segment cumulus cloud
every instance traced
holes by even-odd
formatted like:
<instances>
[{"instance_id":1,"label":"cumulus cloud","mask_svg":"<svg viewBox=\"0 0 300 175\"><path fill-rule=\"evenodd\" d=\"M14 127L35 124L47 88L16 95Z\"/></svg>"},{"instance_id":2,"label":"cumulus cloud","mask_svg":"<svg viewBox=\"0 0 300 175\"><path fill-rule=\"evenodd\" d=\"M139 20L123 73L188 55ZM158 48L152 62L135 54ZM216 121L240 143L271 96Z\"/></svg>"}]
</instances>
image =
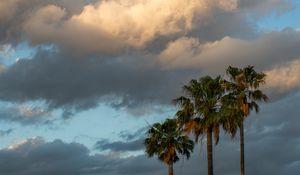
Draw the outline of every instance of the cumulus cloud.
<instances>
[{"instance_id":1,"label":"cumulus cloud","mask_svg":"<svg viewBox=\"0 0 300 175\"><path fill-rule=\"evenodd\" d=\"M182 35L192 30L199 21L205 21L206 16L211 13L210 10L219 9L217 10L231 11L235 10L237 6L237 0L232 0L228 1L220 0L209 1L205 0L190 0L186 1L180 0L169 0L165 1L151 0L121 1L112 0L108 1L102 1L96 4L91 4L84 7L81 13L66 19L66 13L64 9L58 6L52 5L43 6L30 15L24 23L23 28L25 35L34 45L43 44L55 43L68 52L72 52L89 54L94 53L104 53L115 54L118 52L124 52L130 47L138 48L142 47L159 37L176 35L178 34ZM118 11L117 15L114 11Z\"/></svg>"},{"instance_id":2,"label":"cumulus cloud","mask_svg":"<svg viewBox=\"0 0 300 175\"><path fill-rule=\"evenodd\" d=\"M105 1L87 0L47 0L43 1L31 0L25 1L19 0L1 1L0 26L1 33L0 38L2 43L16 43L21 40L29 40L34 45L54 43L67 50L88 53L100 52L113 53L117 51L125 51L130 47L140 47L155 41L159 37L167 37L182 36L189 33L193 33L204 38L219 38L225 35L248 35L245 33L253 33L253 29L249 24L248 18L253 14L265 14L266 12L283 11L287 9L290 5L289 1L275 0L277 1L268 0L263 2L259 1L235 0L190 0L186 1L180 0L168 0L164 1L154 0L136 0L132 1L122 0L109 0ZM85 47L88 41L90 47Z\"/></svg>"},{"instance_id":3,"label":"cumulus cloud","mask_svg":"<svg viewBox=\"0 0 300 175\"><path fill-rule=\"evenodd\" d=\"M58 6L53 5L49 5L41 8L34 12L28 20L24 23L23 28L26 36L30 38L31 44L37 45L42 44L48 44L55 43L61 48L70 53L75 52L74 54L83 53L95 53L93 52L102 53L116 53L120 51L124 47L124 43L123 43L107 32L89 25L85 25L85 23L80 21L73 20L65 21L66 11L62 8Z\"/></svg>"},{"instance_id":4,"label":"cumulus cloud","mask_svg":"<svg viewBox=\"0 0 300 175\"><path fill-rule=\"evenodd\" d=\"M279 14L291 7L290 1L274 0L172 0L159 1L155 0L112 0L102 1L62 0L11 0L0 2L0 45L12 47L25 40L33 46L41 46L32 59L22 59L0 71L0 100L18 103L15 107L0 108L0 120L10 122L19 122L24 125L47 123L51 118L49 111L53 109L63 109L66 116L79 111L95 107L100 103L106 103L116 108L126 107L128 112L139 115L154 109L150 107L167 104L180 93L181 86L192 78L208 74L222 74L228 65L238 66L255 65L258 70L267 72L267 83L275 95L279 93L293 92L293 96L282 96L277 101L273 101L267 106L263 106L259 119L253 116L246 121L246 158L248 174L297 174L299 170L299 162L298 109L296 105L299 100L299 79L295 75L299 74L300 38L299 30L287 29L278 32L260 33L256 30L254 21L265 15L275 12ZM31 175L46 174L69 175L102 174L107 175L130 174L162 174L166 172L165 166L154 159L149 159L144 155L121 158L115 155L90 154L89 150L83 145L76 143L65 143L60 140L46 142L41 138L33 138L0 150L0 174L11 175ZM238 143L221 139L219 146L215 147L215 166L217 174L229 175L238 174ZM98 142L99 149L123 151L141 149L141 135L122 133L122 140L112 142L105 140ZM195 174L206 173L205 156L196 150L190 161L176 164L176 174ZM23 102L30 102L40 100L46 102L46 109L37 107L17 106ZM43 46L50 44L56 49L42 50ZM3 130L2 134L10 134L9 130Z\"/></svg>"},{"instance_id":5,"label":"cumulus cloud","mask_svg":"<svg viewBox=\"0 0 300 175\"><path fill-rule=\"evenodd\" d=\"M0 174L15 175L35 175L44 174L48 175L52 174L63 175L79 175L102 174L108 175L123 174L144 174L149 175L156 172L161 172L162 166L157 161L153 160L148 161L145 156L129 157L125 159L109 155L104 155L98 154L94 155L90 155L88 150L84 145L77 143L65 143L60 140L55 140L51 142L45 142L40 136L35 138L27 139L22 142L13 145L5 149L0 150L1 157Z\"/></svg>"},{"instance_id":6,"label":"cumulus cloud","mask_svg":"<svg viewBox=\"0 0 300 175\"><path fill-rule=\"evenodd\" d=\"M43 7L49 4L53 4L64 8L67 14L66 17L71 16L78 13L82 10L83 6L94 1L95 0L42 0L44 1L36 0L11 0L7 1L1 1L0 4L0 44L11 44L15 45L24 40L24 36L22 30L23 23L30 17L32 13L38 9Z\"/></svg>"},{"instance_id":7,"label":"cumulus cloud","mask_svg":"<svg viewBox=\"0 0 300 175\"><path fill-rule=\"evenodd\" d=\"M196 69L200 68L205 69L211 72L220 72L229 65L243 66L248 65L254 65L260 69L265 69L275 65L284 63L285 61L297 59L300 53L296 46L300 44L300 34L297 30L287 29L280 32L274 32L262 35L258 38L252 39L242 39L226 37L218 41L201 43L198 38L191 38L187 37L181 38L169 43L167 48L159 54L159 60L165 69L188 69L192 68Z\"/></svg>"},{"instance_id":8,"label":"cumulus cloud","mask_svg":"<svg viewBox=\"0 0 300 175\"><path fill-rule=\"evenodd\" d=\"M236 9L237 5L237 0L228 0L230 1L218 0L209 1L205 0L190 0L186 1L180 0L168 0L164 1L154 0L116 1L102 1L98 7L91 6L86 6L81 14L72 18L89 25L93 25L108 32L117 37L123 39L130 44L136 46L140 46L158 36L175 34L179 32L184 32L192 29L195 18L203 16L212 8L217 7L226 11L231 11ZM114 14L116 9L119 14Z\"/></svg>"},{"instance_id":9,"label":"cumulus cloud","mask_svg":"<svg viewBox=\"0 0 300 175\"><path fill-rule=\"evenodd\" d=\"M300 59L296 59L298 60L291 61L287 63L280 65L275 66L273 69L269 70L266 72L267 76L267 80L266 82L268 86L269 87L277 90L277 93L281 93L288 92L293 90L300 89L300 76L299 78L300 72Z\"/></svg>"},{"instance_id":10,"label":"cumulus cloud","mask_svg":"<svg viewBox=\"0 0 300 175\"><path fill-rule=\"evenodd\" d=\"M0 81L5 83L0 85L0 98L5 101L20 102L40 100L44 100L51 109L62 108L69 114L97 106L100 101L109 104L115 108L126 107L131 114L141 115L149 110L141 106L147 106L152 109L157 104L170 104L171 100L180 94L182 85L192 78L196 78L205 74L223 74L225 68L229 65L238 66L255 65L258 70L268 70L274 66L282 64L289 59L291 61L299 59L300 53L298 47L299 46L300 36L299 32L294 30L285 30L280 32L275 32L263 35L259 38L251 40L244 40L230 37L226 37L219 41L204 43L195 38L181 38L169 43L167 47L162 52L157 55L137 52L131 56L127 55L123 56L102 56L108 59L103 59L96 57L89 57L82 59L75 56L66 55L56 51L48 50L39 50L33 59L22 59L0 73Z\"/></svg>"},{"instance_id":11,"label":"cumulus cloud","mask_svg":"<svg viewBox=\"0 0 300 175\"><path fill-rule=\"evenodd\" d=\"M7 20L1 21L0 30L4 33L0 40L4 43L11 35L17 43L27 39L32 45L43 46L51 43L55 49L38 50L36 55L30 60L21 59L14 64L5 68L0 74L0 82L6 82L0 85L0 99L4 101L19 102L40 100L44 101L49 109L62 108L65 116L97 106L101 102L109 104L115 108L125 107L126 111L134 115L141 115L150 111L160 111L156 106L167 104L180 93L181 86L188 80L206 74L222 74L228 65L242 66L247 65L256 65L259 70L264 70L288 60L299 58L299 32L291 29L265 34L259 34L250 25L248 12L255 9L271 12L288 7L289 2L269 1L255 1L251 2L232 0L190 0L186 1L180 0L173 1L143 0L125 1L127 0L89 1L76 2L67 0L43 1L35 4L35 0L26 1L15 0L8 2L1 2L3 7L11 7L13 11L0 13L3 16L8 15ZM244 36L249 34L256 37L250 39Z\"/></svg>"}]
</instances>

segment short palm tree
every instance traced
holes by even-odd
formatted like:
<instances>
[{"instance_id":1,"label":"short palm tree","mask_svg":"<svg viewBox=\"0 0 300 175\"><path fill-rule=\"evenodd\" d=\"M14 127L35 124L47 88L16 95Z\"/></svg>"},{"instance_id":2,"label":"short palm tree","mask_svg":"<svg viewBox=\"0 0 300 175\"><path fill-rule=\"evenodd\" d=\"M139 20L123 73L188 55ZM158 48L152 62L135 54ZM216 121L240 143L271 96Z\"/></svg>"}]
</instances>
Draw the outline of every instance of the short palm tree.
<instances>
[{"instance_id":1,"label":"short palm tree","mask_svg":"<svg viewBox=\"0 0 300 175\"><path fill-rule=\"evenodd\" d=\"M232 109L235 108L235 112L232 113L241 117L238 121L238 125L240 129L240 171L241 175L245 175L244 144L244 123L243 125L244 120L250 113L250 111L254 109L257 113L259 110L259 105L256 103L259 101L267 101L268 98L259 88L261 84L265 83L265 73L259 73L255 71L253 66L248 66L244 68L238 68L229 66L226 71L227 74L231 80L224 83L226 88L229 93L228 98L227 102L231 100L231 105ZM235 128L234 120L231 120L231 124L228 126Z\"/></svg>"},{"instance_id":2,"label":"short palm tree","mask_svg":"<svg viewBox=\"0 0 300 175\"><path fill-rule=\"evenodd\" d=\"M146 152L150 158L151 157L157 154L158 159L162 161L167 164L168 168L168 174L173 175L173 164L179 160L179 154L186 156L186 158L190 158L190 154L193 150L194 146L192 139L191 141L188 136L184 135L182 131L178 126L176 119L168 119L163 123L155 123L148 131L148 136L144 142L146 148Z\"/></svg>"},{"instance_id":3,"label":"short palm tree","mask_svg":"<svg viewBox=\"0 0 300 175\"><path fill-rule=\"evenodd\" d=\"M215 142L217 145L219 138L219 127L222 120L221 109L222 97L224 94L224 89L221 82L222 82L220 77L213 78L209 76L205 76L197 80L191 80L188 84L183 87L183 89L185 96L182 96L174 100L174 102L180 105L180 110L176 114L178 120L182 128L188 133L193 132L195 136L195 141L197 142L200 135L206 134L207 140L207 149L208 171L208 175L213 175L213 157L212 136L214 133Z\"/></svg>"}]
</instances>

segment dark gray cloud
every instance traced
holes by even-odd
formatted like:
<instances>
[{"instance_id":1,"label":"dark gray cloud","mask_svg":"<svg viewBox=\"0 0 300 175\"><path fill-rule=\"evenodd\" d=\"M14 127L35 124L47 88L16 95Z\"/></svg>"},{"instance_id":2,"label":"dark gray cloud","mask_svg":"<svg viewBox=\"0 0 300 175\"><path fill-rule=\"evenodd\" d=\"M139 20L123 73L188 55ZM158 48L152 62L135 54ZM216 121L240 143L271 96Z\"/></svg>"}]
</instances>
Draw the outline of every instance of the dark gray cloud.
<instances>
[{"instance_id":1,"label":"dark gray cloud","mask_svg":"<svg viewBox=\"0 0 300 175\"><path fill-rule=\"evenodd\" d=\"M114 58L104 61L98 58L87 58L83 59L77 58L70 58L66 56L46 51L40 51L32 60L22 59L4 71L0 75L0 80L7 82L0 85L0 98L3 100L19 102L37 100L45 100L50 108L57 108L82 110L88 108L95 107L100 99L105 102L114 105L125 106L133 108L139 104L160 102L166 104L173 98L173 94L177 94L180 90L180 85L191 72L176 72L159 70L154 66L148 66L146 65L149 60L144 59L145 62L140 65L132 64L132 60L127 62L128 58ZM144 58L134 58L136 61Z\"/></svg>"},{"instance_id":2,"label":"dark gray cloud","mask_svg":"<svg viewBox=\"0 0 300 175\"><path fill-rule=\"evenodd\" d=\"M298 125L299 121L297 104L300 99L300 95L299 91L292 96L289 96L282 99L261 105L261 111L257 114L253 113L247 118L245 122L246 164L246 168L247 174L259 174L257 175L272 174L278 175L285 174L292 175L300 171L299 163L300 159L299 145L300 141L299 129ZM220 141L218 145L214 147L214 165L216 174L227 175L239 175L239 141L238 137L232 140L229 136L222 133ZM190 160L185 160L176 164L175 173L178 174L206 174L206 151L205 138L202 145L200 143L196 145L194 153ZM122 144L118 144L118 149L121 150L126 149L128 145Z\"/></svg>"},{"instance_id":3,"label":"dark gray cloud","mask_svg":"<svg viewBox=\"0 0 300 175\"><path fill-rule=\"evenodd\" d=\"M104 155L98 154L94 155L90 155L88 149L83 145L76 143L65 143L60 140L56 140L52 142L46 142L41 138L36 138L32 139L29 139L20 144L12 146L8 149L4 149L0 151L0 175L38 175L43 174L48 175L52 174L63 175L91 175L102 174L106 175L123 174L144 174L149 175L154 173L161 172L162 166L156 160L147 160L146 156L129 157L124 159L111 155Z\"/></svg>"},{"instance_id":4,"label":"dark gray cloud","mask_svg":"<svg viewBox=\"0 0 300 175\"><path fill-rule=\"evenodd\" d=\"M147 112L151 108L143 108L140 106L146 106L154 108L155 104L169 104L172 99L180 94L181 86L190 79L200 76L202 71L215 74L217 72L223 74L224 68L231 64L235 66L256 65L259 70L270 69L274 65L282 64L287 60L298 60L300 54L298 49L300 38L299 32L292 30L287 30L280 32L276 32L264 35L262 38L250 41L227 38L214 45L215 49L210 48L206 50L201 49L206 46L199 45L195 48L175 49L184 45L192 45L191 39L186 39L187 43L180 41L176 42L176 47L170 46L164 53L173 53L168 55L164 54L160 55L160 63L158 63L155 55L144 56L141 52L133 55L119 56L114 57L100 56L81 58L71 56L47 50L40 50L33 59L22 59L11 66L2 71L0 75L0 82L6 82L0 85L0 98L6 101L19 102L39 100L44 100L50 108L61 108L66 111L65 115L97 106L100 101L111 105L116 108L125 107L132 109L137 109L144 112L133 111L132 114L136 114L140 115ZM238 48L243 52L236 52L232 48ZM189 55L195 51L200 50L193 55ZM185 57L185 60L179 59ZM178 50L180 53L176 54Z\"/></svg>"},{"instance_id":5,"label":"dark gray cloud","mask_svg":"<svg viewBox=\"0 0 300 175\"><path fill-rule=\"evenodd\" d=\"M99 13L99 5L109 11L109 7L113 6L112 2L105 5L98 3L83 8L89 1L72 1L68 0L46 1L38 1L34 0L26 1L15 0L8 2L1 2L4 7L9 6L14 10L0 12L2 16L7 15L11 18L2 21L0 29L6 35L0 38L16 37L15 41L20 42L18 35L24 35L29 42L34 45L52 44L56 47L55 51L51 50L39 50L32 60L20 60L0 73L0 82L6 82L0 85L0 99L4 101L18 102L44 100L50 109L61 108L65 111L63 116L67 117L79 111L94 107L101 103L107 103L116 108L126 108L131 114L140 115L154 111L161 111L155 105L167 104L180 93L181 86L189 79L201 76L203 72L223 74L224 70L229 64L242 66L250 64L255 65L261 70L283 62L287 60L294 60L300 57L298 50L300 34L293 30L289 30L267 34L259 34L249 19L249 12L257 10L263 15L276 11L283 11L289 8L289 1L237 1L216 1L212 2L202 1L208 4L209 11L201 8L201 13L191 21L192 29L187 31L175 23L181 32L165 31L166 33L160 33L159 26L166 23L162 21L156 21L153 30L145 23L141 24L147 31L154 34L145 39L143 35L145 31L135 30L122 31L129 34L125 36L118 33L111 33L103 31L106 26L97 23L96 27L88 23L90 17ZM102 12L99 21L106 22L112 17ZM116 26L110 23L106 24L112 26L112 30L122 29L123 23ZM184 14L187 23L194 14ZM181 43L182 36L186 36L188 43ZM174 41L179 46L174 48L170 47ZM142 46L135 46L137 41L142 42ZM137 39L130 39L131 35L136 35ZM14 28L23 30L14 32ZM196 46L191 40L197 40ZM256 35L255 39L248 38ZM9 39L1 39L8 42ZM178 18L175 14L174 20ZM145 5L146 9L151 8ZM127 8L123 7L126 13ZM122 16L121 19L128 19ZM172 53L166 55L165 52Z\"/></svg>"},{"instance_id":6,"label":"dark gray cloud","mask_svg":"<svg viewBox=\"0 0 300 175\"><path fill-rule=\"evenodd\" d=\"M53 119L51 114L48 110L41 107L34 107L23 105L15 105L11 106L4 106L0 107L0 119L1 121L10 123L11 122L19 123L23 125L42 125L51 124L54 119Z\"/></svg>"},{"instance_id":7,"label":"dark gray cloud","mask_svg":"<svg viewBox=\"0 0 300 175\"><path fill-rule=\"evenodd\" d=\"M135 131L136 132L128 131L121 131L119 134L119 136L123 139L128 141L140 138L145 136L146 133L148 128L150 127L144 127L142 128L141 128Z\"/></svg>"},{"instance_id":8,"label":"dark gray cloud","mask_svg":"<svg viewBox=\"0 0 300 175\"><path fill-rule=\"evenodd\" d=\"M115 141L110 141L107 139L102 139L96 142L95 147L96 149L102 151L121 152L139 151L144 149L144 141L148 127L142 127L134 132L130 131L122 131L118 134L121 140Z\"/></svg>"},{"instance_id":9,"label":"dark gray cloud","mask_svg":"<svg viewBox=\"0 0 300 175\"><path fill-rule=\"evenodd\" d=\"M0 81L6 83L0 84L0 99L4 101L17 102L21 102L41 100L46 102L49 109L56 109L60 108L64 110L64 116L67 117L79 111L95 107L100 103L106 103L117 109L125 107L130 114L140 116L154 111L159 112L160 108L154 105L170 105L171 100L180 94L182 85L186 83L189 79L201 76L201 72L223 74L224 68L231 64L235 66L242 66L250 64L255 65L259 70L272 69L274 65L282 64L288 60L297 60L300 56L299 49L300 33L293 30L284 31L268 34L258 40L242 41L229 38L223 40L217 45L215 49L201 50L202 46L196 47L202 51L190 57L186 57L186 60L178 59L187 56L194 51L188 49L179 51L180 53L176 54L176 48L170 47L166 50L173 50L177 56L160 56L161 64L157 64L155 55L146 57L139 53L136 54L132 57L128 56L108 57L104 56L83 58L74 57L51 51L39 50L33 59L22 59L11 66L4 69L0 74ZM281 94L297 90L297 86L289 88L286 88ZM232 48L240 48L244 53L234 52ZM179 42L179 46L191 44L189 38L187 43ZM270 86L274 89L272 93L277 92L278 86ZM276 77L276 72L271 76Z\"/></svg>"},{"instance_id":10,"label":"dark gray cloud","mask_svg":"<svg viewBox=\"0 0 300 175\"><path fill-rule=\"evenodd\" d=\"M262 104L260 113L257 114L253 113L245 121L245 133L246 169L247 174L259 174L257 175L272 174L279 175L283 174L292 175L300 171L299 163L300 159L299 145L300 141L299 129L298 125L299 121L297 104L300 99L300 94L299 91L292 96L288 96L279 100L271 102L267 104ZM239 138L231 139L230 136L221 133L220 141L218 145L214 147L214 166L216 174L227 175L239 175ZM202 145L200 143L194 147L196 148L190 160L186 160L178 162L175 167L175 174L189 174L194 175L199 174L206 174L206 151L205 138ZM110 146L113 148L117 146L117 150L127 150L129 146L121 142L113 142ZM152 159L148 160L144 157L139 155L139 163L143 164L148 161L150 167ZM135 168L130 167L131 173L135 172ZM164 167L160 167L160 171L164 171ZM129 167L122 167L122 170ZM144 173L136 173L140 175Z\"/></svg>"},{"instance_id":11,"label":"dark gray cloud","mask_svg":"<svg viewBox=\"0 0 300 175\"><path fill-rule=\"evenodd\" d=\"M188 80L207 74L222 74L228 65L241 66L251 64L256 65L259 70L276 70L278 66L283 65L288 61L299 61L300 56L299 47L300 36L299 31L288 29L279 32L259 33L256 28L256 20L271 13L282 13L292 7L290 1L276 0L240 0L236 9L228 4L214 5L193 19L188 15L183 15L187 23L191 19L192 30L185 30L186 25L181 17L173 16L178 21L169 22L156 20L152 23L141 18L145 23L141 24L148 32L137 30L134 22L130 23L121 16L119 21L112 24L94 26L83 22L96 12L96 17L101 16L96 9L97 5L89 6L84 15L80 15L87 1L73 0L42 1L36 0L13 0L0 2L0 44L10 44L15 45L25 40L36 46L52 44L58 49L54 50L39 50L33 59L22 59L10 66L0 69L0 100L18 103L38 100L45 101L49 109L63 109L66 117L80 111L95 107L100 103L105 103L117 108L127 108L129 112L138 115L152 111L152 107L167 104L180 93L181 86ZM67 144L60 140L46 142L39 138L29 140L19 145L13 145L8 149L0 149L0 175L38 175L42 174L73 175L117 175L162 174L166 173L166 167L155 159L148 159L145 155L123 158L113 155L90 155L89 150L83 145L76 143ZM282 174L293 175L299 173L299 119L298 114L299 88L297 79L293 83L282 81L281 85L297 84L291 88L284 88L281 97L265 105L259 116L252 115L246 122L246 173L259 175L272 174L277 175ZM220 142L214 151L216 174L227 175L239 174L239 161L238 142L222 135ZM30 123L40 124L48 121L48 113L37 108L31 110L30 115L26 115L17 107L1 108L0 120L20 123L26 125ZM141 149L141 135L134 133L123 133L121 141L111 142L104 140L98 142L98 148L103 150L124 151ZM203 146L199 155L199 146L189 161L176 163L176 175L206 173L205 146ZM161 57L162 52L168 50L170 45L177 41L185 41L173 48L171 58ZM121 24L107 32L101 29L114 24ZM204 1L214 4L221 1ZM173 27L178 28L179 32L172 31ZM275 71L272 76L280 75ZM102 21L110 22L109 18ZM9 130L2 132L9 134Z\"/></svg>"},{"instance_id":12,"label":"dark gray cloud","mask_svg":"<svg viewBox=\"0 0 300 175\"><path fill-rule=\"evenodd\" d=\"M83 145L76 143L65 143L59 139L52 142L46 142L39 138L34 138L22 143L10 146L9 149L2 149L0 152L0 174L19 175L57 174L58 175L89 175L93 174L114 175L129 174L139 175L162 174L166 173L167 167L154 158L150 160L144 155L121 158L114 154L101 155L103 154L90 155L88 149ZM254 174L261 175L270 174L279 175L284 174L293 175L300 171L299 161L300 153L299 146L300 140L298 123L298 112L297 103L300 99L299 92L296 96L287 97L278 101L262 105L262 111L257 115L253 114L245 121L245 131L246 168L247 174ZM231 140L229 136L222 133L219 144L214 147L214 166L216 174L225 175L239 175L239 147L238 138ZM194 175L206 173L206 162L205 139L202 146L197 144L190 160L183 160L175 164L175 173L179 175L189 174ZM122 144L117 148L120 150L126 150L128 145Z\"/></svg>"},{"instance_id":13,"label":"dark gray cloud","mask_svg":"<svg viewBox=\"0 0 300 175\"><path fill-rule=\"evenodd\" d=\"M144 140L143 138L139 138L141 139L130 141L120 141L110 142L109 140L105 139L101 140L96 143L95 148L102 151L109 150L115 152L120 152L133 151L137 151L145 149L143 144Z\"/></svg>"},{"instance_id":14,"label":"dark gray cloud","mask_svg":"<svg viewBox=\"0 0 300 175\"><path fill-rule=\"evenodd\" d=\"M264 0L266 1L254 0L251 1L247 0L241 0L239 4L240 9L249 15L253 16L251 17L256 17L263 16L267 15L271 13L275 13L275 14L279 15L286 11L291 9L295 3L295 1L289 0Z\"/></svg>"}]
</instances>

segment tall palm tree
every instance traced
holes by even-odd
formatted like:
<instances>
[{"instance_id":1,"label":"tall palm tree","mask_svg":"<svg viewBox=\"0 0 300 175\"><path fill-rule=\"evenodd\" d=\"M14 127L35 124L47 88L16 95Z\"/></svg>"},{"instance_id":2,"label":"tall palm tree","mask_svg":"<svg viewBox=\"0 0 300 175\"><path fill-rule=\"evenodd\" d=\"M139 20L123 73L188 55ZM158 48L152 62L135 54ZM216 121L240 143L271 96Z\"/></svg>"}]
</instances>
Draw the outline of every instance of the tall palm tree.
<instances>
[{"instance_id":1,"label":"tall palm tree","mask_svg":"<svg viewBox=\"0 0 300 175\"><path fill-rule=\"evenodd\" d=\"M244 116L243 112L240 108L239 104L236 98L236 96L231 93L227 93L227 91L222 98L222 105L220 110L222 117L220 122L224 129L225 133L230 134L233 139L236 135L236 134L238 131L240 124L243 120L243 116ZM223 83L225 82L224 80Z\"/></svg>"},{"instance_id":2,"label":"tall palm tree","mask_svg":"<svg viewBox=\"0 0 300 175\"><path fill-rule=\"evenodd\" d=\"M193 132L195 136L195 141L197 142L200 135L206 134L207 140L207 149L208 171L208 175L213 175L213 157L212 136L214 133L215 143L217 145L219 138L219 128L222 116L220 112L221 108L221 100L224 93L224 89L222 85L220 76L213 78L209 76L205 76L197 80L191 80L188 84L183 87L183 89L185 96L182 96L174 100L174 102L180 105L180 110L176 114L178 120L182 128L188 133Z\"/></svg>"},{"instance_id":3,"label":"tall palm tree","mask_svg":"<svg viewBox=\"0 0 300 175\"><path fill-rule=\"evenodd\" d=\"M183 134L182 130L178 127L176 119L167 119L164 123L160 124L161 123L155 123L148 131L148 136L144 142L146 148L146 152L150 158L151 156L157 155L159 160L160 160L167 164L168 168L168 174L173 175L173 164L179 160L178 154L181 154L189 158L190 154L193 150L194 146L193 141L189 139L189 137Z\"/></svg>"},{"instance_id":4,"label":"tall palm tree","mask_svg":"<svg viewBox=\"0 0 300 175\"><path fill-rule=\"evenodd\" d=\"M255 71L253 66L249 66L242 68L238 68L229 66L226 70L227 75L229 76L230 80L225 83L230 96L234 99L236 99L236 103L239 109L236 109L242 111L242 118L239 122L240 134L240 174L245 175L245 169L244 146L244 120L250 113L250 111L254 109L257 113L259 110L259 105L256 103L259 101L267 101L268 97L259 89L260 85L264 84L266 75L261 72L259 73Z\"/></svg>"}]
</instances>

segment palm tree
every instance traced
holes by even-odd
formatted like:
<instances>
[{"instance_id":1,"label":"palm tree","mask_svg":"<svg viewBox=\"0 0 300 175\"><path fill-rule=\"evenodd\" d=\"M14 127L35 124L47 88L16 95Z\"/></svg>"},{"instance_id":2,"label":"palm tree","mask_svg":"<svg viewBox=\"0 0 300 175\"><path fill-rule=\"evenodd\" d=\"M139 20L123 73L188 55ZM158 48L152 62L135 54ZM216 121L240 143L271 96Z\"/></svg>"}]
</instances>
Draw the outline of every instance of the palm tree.
<instances>
[{"instance_id":1,"label":"palm tree","mask_svg":"<svg viewBox=\"0 0 300 175\"><path fill-rule=\"evenodd\" d=\"M222 117L220 123L222 124L224 131L228 134L230 134L232 139L234 138L239 128L240 124L243 120L243 112L240 108L239 104L237 101L236 97L231 93L225 93L221 100L222 105L220 110Z\"/></svg>"},{"instance_id":2,"label":"palm tree","mask_svg":"<svg viewBox=\"0 0 300 175\"><path fill-rule=\"evenodd\" d=\"M207 140L207 149L208 171L208 175L213 175L213 157L212 136L214 133L215 143L217 145L219 138L219 128L222 117L220 112L221 108L221 100L224 93L224 89L222 85L220 76L213 78L209 76L205 76L198 80L191 80L187 86L186 84L183 88L185 95L178 98L173 101L178 104L179 104L181 109L176 113L177 118L182 128L188 133L193 132L195 136L195 141L197 142L200 135L206 134Z\"/></svg>"},{"instance_id":3,"label":"palm tree","mask_svg":"<svg viewBox=\"0 0 300 175\"><path fill-rule=\"evenodd\" d=\"M193 150L194 146L193 141L189 139L189 137L183 134L182 130L178 127L176 119L167 119L164 123L160 124L161 123L155 123L148 131L148 136L144 142L146 148L146 152L150 158L151 156L157 155L159 160L160 160L167 164L168 168L168 174L173 175L173 164L179 160L178 154L184 155L188 159L190 156L190 154Z\"/></svg>"},{"instance_id":4,"label":"palm tree","mask_svg":"<svg viewBox=\"0 0 300 175\"><path fill-rule=\"evenodd\" d=\"M241 120L239 120L238 125L240 129L240 171L241 175L245 175L244 144L244 123L243 125L244 120L250 113L250 111L254 109L257 113L259 111L259 107L257 103L259 101L267 101L268 97L259 89L260 85L265 83L265 79L266 75L263 73L259 73L255 71L253 66L248 66L244 68L238 68L229 66L226 71L226 72L230 79L230 81L225 82L226 89L228 90L229 94L236 102L230 103L238 105L237 111L242 111ZM232 123L231 126L235 126Z\"/></svg>"}]
</instances>

